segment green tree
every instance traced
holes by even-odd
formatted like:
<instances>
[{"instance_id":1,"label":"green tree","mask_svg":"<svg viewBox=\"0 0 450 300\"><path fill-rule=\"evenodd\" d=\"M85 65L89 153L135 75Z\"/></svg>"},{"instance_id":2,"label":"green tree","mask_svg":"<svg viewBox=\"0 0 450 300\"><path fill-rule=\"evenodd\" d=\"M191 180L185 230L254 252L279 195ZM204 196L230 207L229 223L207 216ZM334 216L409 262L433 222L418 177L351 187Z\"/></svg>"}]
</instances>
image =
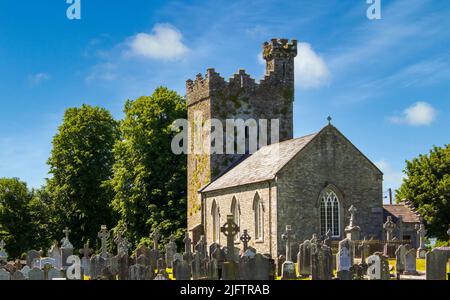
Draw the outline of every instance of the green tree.
<instances>
[{"instance_id":1,"label":"green tree","mask_svg":"<svg viewBox=\"0 0 450 300\"><path fill-rule=\"evenodd\" d=\"M19 257L33 246L33 241L31 238L34 231L32 226L28 209L28 206L32 196L25 183L16 178L0 178L0 240L4 240L8 244L6 248L10 258L17 258Z\"/></svg>"},{"instance_id":2,"label":"green tree","mask_svg":"<svg viewBox=\"0 0 450 300\"><path fill-rule=\"evenodd\" d=\"M62 124L53 140L53 148L48 162L52 176L47 183L47 188L54 203L55 222L58 226L58 232L53 232L55 238L60 238L61 232L65 226L69 227L72 231L70 240L75 247L81 247L86 240L97 241L97 234L102 224L112 226L113 222L112 209L110 205L113 197L111 189L104 183L111 179L114 160L112 149L118 137L118 125L109 112L102 108L84 105L79 108L70 108L66 110Z\"/></svg>"},{"instance_id":3,"label":"green tree","mask_svg":"<svg viewBox=\"0 0 450 300\"><path fill-rule=\"evenodd\" d=\"M406 162L406 168L404 171L407 176L403 181L402 186L396 192L396 199L408 199L413 203L423 217L427 228L429 236L434 236L443 241L448 241L448 236L446 233L449 228L450 220L450 144L443 148L439 147L435 147L430 151L429 155L421 155L417 158Z\"/></svg>"},{"instance_id":4,"label":"green tree","mask_svg":"<svg viewBox=\"0 0 450 300\"><path fill-rule=\"evenodd\" d=\"M134 101L128 100L125 105L125 118L120 125L122 139L115 144L114 151L115 157L114 176L111 182L115 193L113 206L120 219L117 229L126 227L129 238L136 244L148 238L150 232L158 228L166 239L170 234L175 234L179 238L184 234L186 223L186 156L173 154L171 150L171 144L174 133L170 128L175 119L186 118L186 104L184 99L175 92L162 87L156 89L152 95L141 97Z\"/></svg>"}]
</instances>

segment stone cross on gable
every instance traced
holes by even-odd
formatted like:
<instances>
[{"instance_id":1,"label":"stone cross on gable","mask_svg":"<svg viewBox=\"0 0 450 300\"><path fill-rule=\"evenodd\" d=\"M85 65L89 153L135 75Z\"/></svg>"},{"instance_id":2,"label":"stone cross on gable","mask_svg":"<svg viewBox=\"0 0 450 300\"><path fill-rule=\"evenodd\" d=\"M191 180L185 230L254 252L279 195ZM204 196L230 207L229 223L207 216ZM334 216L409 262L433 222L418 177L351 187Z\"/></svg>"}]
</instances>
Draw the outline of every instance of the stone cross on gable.
<instances>
[{"instance_id":1,"label":"stone cross on gable","mask_svg":"<svg viewBox=\"0 0 450 300\"><path fill-rule=\"evenodd\" d=\"M85 242L83 249L81 249L79 250L80 254L82 254L84 258L89 258L89 256L93 253L93 249L89 248L89 242L87 242L86 244Z\"/></svg>"},{"instance_id":2,"label":"stone cross on gable","mask_svg":"<svg viewBox=\"0 0 450 300\"><path fill-rule=\"evenodd\" d=\"M108 254L107 250L108 246L108 240L110 236L110 234L108 230L106 225L102 225L101 228L100 232L98 234L98 238L102 239L101 240L101 257L106 258L107 258Z\"/></svg>"},{"instance_id":3,"label":"stone cross on gable","mask_svg":"<svg viewBox=\"0 0 450 300\"><path fill-rule=\"evenodd\" d=\"M291 225L286 225L286 230L284 234L282 234L282 238L285 242L286 240L286 261L290 261L292 260L291 253L291 247L292 241L295 237L295 236L292 232L292 230Z\"/></svg>"},{"instance_id":4,"label":"stone cross on gable","mask_svg":"<svg viewBox=\"0 0 450 300\"><path fill-rule=\"evenodd\" d=\"M392 221L392 217L388 215L386 223L383 226L386 232L386 239L387 241L391 241L393 237L392 234L396 227L396 224Z\"/></svg>"},{"instance_id":5,"label":"stone cross on gable","mask_svg":"<svg viewBox=\"0 0 450 300\"><path fill-rule=\"evenodd\" d=\"M243 232L243 233L240 238L241 242L242 240L243 246L243 252L245 253L248 248L248 244L251 239L251 237L248 233L248 231L246 228Z\"/></svg>"},{"instance_id":6,"label":"stone cross on gable","mask_svg":"<svg viewBox=\"0 0 450 300\"><path fill-rule=\"evenodd\" d=\"M221 231L227 238L227 256L229 260L234 260L235 255L234 252L234 242L235 238L234 238L239 231L239 226L234 222L234 218L233 215L227 215L227 222L221 227Z\"/></svg>"},{"instance_id":7,"label":"stone cross on gable","mask_svg":"<svg viewBox=\"0 0 450 300\"><path fill-rule=\"evenodd\" d=\"M350 209L349 207L350 217L350 222L349 227L353 227L354 225L355 217L357 210L355 206L353 205L351 205Z\"/></svg>"},{"instance_id":8,"label":"stone cross on gable","mask_svg":"<svg viewBox=\"0 0 450 300\"><path fill-rule=\"evenodd\" d=\"M185 237L183 241L185 245L185 253L191 253L192 244L192 240L190 238L189 233L185 233Z\"/></svg>"},{"instance_id":9,"label":"stone cross on gable","mask_svg":"<svg viewBox=\"0 0 450 300\"><path fill-rule=\"evenodd\" d=\"M153 242L153 249L156 250L158 249L158 245L159 239L161 236L158 230L154 230L150 237L151 237L151 238Z\"/></svg>"}]
</instances>

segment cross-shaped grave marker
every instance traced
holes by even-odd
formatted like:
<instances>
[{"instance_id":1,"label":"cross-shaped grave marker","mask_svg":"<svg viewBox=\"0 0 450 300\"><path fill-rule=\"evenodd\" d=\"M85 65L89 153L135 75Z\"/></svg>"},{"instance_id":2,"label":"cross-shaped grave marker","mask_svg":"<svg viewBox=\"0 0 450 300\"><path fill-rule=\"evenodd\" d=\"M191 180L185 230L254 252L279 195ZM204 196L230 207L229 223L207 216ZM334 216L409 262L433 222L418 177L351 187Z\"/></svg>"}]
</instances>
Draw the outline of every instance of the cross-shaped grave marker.
<instances>
[{"instance_id":1,"label":"cross-shaped grave marker","mask_svg":"<svg viewBox=\"0 0 450 300\"><path fill-rule=\"evenodd\" d=\"M243 245L243 249L244 253L246 252L248 248L248 244L251 239L251 237L248 233L248 231L246 228L243 232L243 233L240 238L241 242L242 240Z\"/></svg>"},{"instance_id":2,"label":"cross-shaped grave marker","mask_svg":"<svg viewBox=\"0 0 450 300\"><path fill-rule=\"evenodd\" d=\"M296 236L292 233L292 229L291 225L286 225L286 230L284 234L282 234L282 237L283 241L286 241L286 261L291 261L292 257L291 256L291 245L292 241L295 237Z\"/></svg>"},{"instance_id":3,"label":"cross-shaped grave marker","mask_svg":"<svg viewBox=\"0 0 450 300\"><path fill-rule=\"evenodd\" d=\"M106 225L102 225L101 228L100 232L98 234L98 238L102 239L101 240L101 257L103 258L107 258L108 256L107 247L108 249L108 240L110 236L110 234L108 230Z\"/></svg>"},{"instance_id":4,"label":"cross-shaped grave marker","mask_svg":"<svg viewBox=\"0 0 450 300\"><path fill-rule=\"evenodd\" d=\"M234 222L234 218L233 215L227 215L227 222L221 227L221 231L227 238L227 259L231 261L232 259L233 261L235 257L234 248L234 244L235 236L239 231L239 226Z\"/></svg>"}]
</instances>

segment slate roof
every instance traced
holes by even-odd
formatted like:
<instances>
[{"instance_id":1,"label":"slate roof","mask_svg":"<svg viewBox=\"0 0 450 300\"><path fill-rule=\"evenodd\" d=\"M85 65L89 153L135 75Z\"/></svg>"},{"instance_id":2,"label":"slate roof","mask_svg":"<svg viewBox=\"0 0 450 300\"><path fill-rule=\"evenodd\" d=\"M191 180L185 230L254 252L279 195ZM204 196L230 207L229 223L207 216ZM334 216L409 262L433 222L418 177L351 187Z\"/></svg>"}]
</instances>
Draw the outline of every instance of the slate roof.
<instances>
[{"instance_id":1,"label":"slate roof","mask_svg":"<svg viewBox=\"0 0 450 300\"><path fill-rule=\"evenodd\" d=\"M263 147L252 155L245 159L208 185L201 190L201 192L208 192L221 189L239 186L247 184L261 182L274 179L277 173L299 152L315 138L318 133L314 133L306 136Z\"/></svg>"},{"instance_id":2,"label":"slate roof","mask_svg":"<svg viewBox=\"0 0 450 300\"><path fill-rule=\"evenodd\" d=\"M384 211L384 217L385 221L389 215L393 217L393 221L396 222L400 216L403 218L403 222L408 223L419 223L421 222L421 218L420 214L415 211L411 204L405 203L400 203L402 204L387 205L383 205Z\"/></svg>"}]
</instances>

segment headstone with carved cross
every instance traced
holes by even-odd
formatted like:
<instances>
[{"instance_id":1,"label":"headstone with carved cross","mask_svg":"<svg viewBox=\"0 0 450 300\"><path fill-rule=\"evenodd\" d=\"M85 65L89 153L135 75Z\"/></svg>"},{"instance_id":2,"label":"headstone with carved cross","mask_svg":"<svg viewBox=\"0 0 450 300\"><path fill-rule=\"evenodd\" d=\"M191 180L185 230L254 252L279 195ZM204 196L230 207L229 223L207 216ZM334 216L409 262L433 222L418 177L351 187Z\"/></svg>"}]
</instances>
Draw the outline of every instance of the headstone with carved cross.
<instances>
[{"instance_id":1,"label":"headstone with carved cross","mask_svg":"<svg viewBox=\"0 0 450 300\"><path fill-rule=\"evenodd\" d=\"M183 240L185 247L185 251L183 256L187 263L190 265L192 261L193 256L192 255L192 241L189 235L190 234L186 232L185 234L185 238Z\"/></svg>"},{"instance_id":2,"label":"headstone with carved cross","mask_svg":"<svg viewBox=\"0 0 450 300\"><path fill-rule=\"evenodd\" d=\"M173 235L172 234L169 238L169 243L165 245L165 254L166 264L168 268L173 268L174 255L177 253L177 246L175 242L175 239Z\"/></svg>"},{"instance_id":3,"label":"headstone with carved cross","mask_svg":"<svg viewBox=\"0 0 450 300\"><path fill-rule=\"evenodd\" d=\"M392 221L392 217L388 215L386 223L383 226L384 229L386 233L386 241L388 242L392 240L393 238L393 233L396 227L396 224Z\"/></svg>"},{"instance_id":4,"label":"headstone with carved cross","mask_svg":"<svg viewBox=\"0 0 450 300\"><path fill-rule=\"evenodd\" d=\"M198 253L201 260L202 262L207 256L207 249L206 240L204 235L201 235L199 240L195 247L195 251Z\"/></svg>"},{"instance_id":5,"label":"headstone with carved cross","mask_svg":"<svg viewBox=\"0 0 450 300\"><path fill-rule=\"evenodd\" d=\"M0 266L7 263L8 257L8 255L5 249L6 244L2 239L0 242Z\"/></svg>"},{"instance_id":6,"label":"headstone with carved cross","mask_svg":"<svg viewBox=\"0 0 450 300\"><path fill-rule=\"evenodd\" d=\"M243 253L247 252L248 246L249 241L250 243L251 237L248 233L248 231L246 228L244 231L243 229L243 234L241 235L240 240L242 241L243 245Z\"/></svg>"},{"instance_id":7,"label":"headstone with carved cross","mask_svg":"<svg viewBox=\"0 0 450 300\"><path fill-rule=\"evenodd\" d=\"M124 254L128 254L129 248L131 247L131 243L128 240L124 235L122 231L119 231L117 234L115 239L114 240L114 241L117 246L117 254L120 255Z\"/></svg>"},{"instance_id":8,"label":"headstone with carved cross","mask_svg":"<svg viewBox=\"0 0 450 300\"><path fill-rule=\"evenodd\" d=\"M291 248L293 240L296 236L293 234L291 225L286 225L286 230L284 234L282 234L282 238L286 243L286 260L282 265L282 278L280 279L284 280L295 279L296 277L295 265L292 261Z\"/></svg>"},{"instance_id":9,"label":"headstone with carved cross","mask_svg":"<svg viewBox=\"0 0 450 300\"><path fill-rule=\"evenodd\" d=\"M350 217L349 225L345 228L345 231L346 237L352 241L360 240L360 232L361 230L359 226L357 226L355 221L356 219L356 215L357 211L356 207L352 205L349 209Z\"/></svg>"},{"instance_id":10,"label":"headstone with carved cross","mask_svg":"<svg viewBox=\"0 0 450 300\"><path fill-rule=\"evenodd\" d=\"M102 225L101 228L100 232L98 233L98 237L101 241L101 255L100 253L101 258L106 259L109 257L108 250L108 240L110 236L110 234L108 230L106 225Z\"/></svg>"},{"instance_id":11,"label":"headstone with carved cross","mask_svg":"<svg viewBox=\"0 0 450 300\"><path fill-rule=\"evenodd\" d=\"M82 256L83 255L81 259L81 269L82 275L86 276L90 276L90 256L93 252L93 248L92 250L89 246L89 242L87 242L86 244L85 242L83 249L80 249L79 252Z\"/></svg>"},{"instance_id":12,"label":"headstone with carved cross","mask_svg":"<svg viewBox=\"0 0 450 300\"><path fill-rule=\"evenodd\" d=\"M226 236L227 240L227 260L230 261L234 261L236 257L234 249L234 244L235 236L239 231L239 226L234 222L234 218L233 215L227 215L227 221L221 228L221 232Z\"/></svg>"},{"instance_id":13,"label":"headstone with carved cross","mask_svg":"<svg viewBox=\"0 0 450 300\"><path fill-rule=\"evenodd\" d=\"M153 247L150 251L150 263L151 267L153 270L157 269L158 265L158 261L160 257L160 254L158 249L159 245L159 240L161 236L160 232L158 230L154 230L150 236L153 242Z\"/></svg>"},{"instance_id":14,"label":"headstone with carved cross","mask_svg":"<svg viewBox=\"0 0 450 300\"><path fill-rule=\"evenodd\" d=\"M426 255L425 241L425 237L427 233L427 229L426 231L425 226L422 222L420 225L416 225L417 235L419 242L417 253L417 258L421 259L425 259Z\"/></svg>"},{"instance_id":15,"label":"headstone with carved cross","mask_svg":"<svg viewBox=\"0 0 450 300\"><path fill-rule=\"evenodd\" d=\"M73 246L70 242L69 239L69 235L71 232L71 231L67 226L63 231L63 232L65 235L66 236L62 239L61 254L61 259L63 268L65 269L70 266L67 262L68 257L72 256L74 247Z\"/></svg>"}]
</instances>

